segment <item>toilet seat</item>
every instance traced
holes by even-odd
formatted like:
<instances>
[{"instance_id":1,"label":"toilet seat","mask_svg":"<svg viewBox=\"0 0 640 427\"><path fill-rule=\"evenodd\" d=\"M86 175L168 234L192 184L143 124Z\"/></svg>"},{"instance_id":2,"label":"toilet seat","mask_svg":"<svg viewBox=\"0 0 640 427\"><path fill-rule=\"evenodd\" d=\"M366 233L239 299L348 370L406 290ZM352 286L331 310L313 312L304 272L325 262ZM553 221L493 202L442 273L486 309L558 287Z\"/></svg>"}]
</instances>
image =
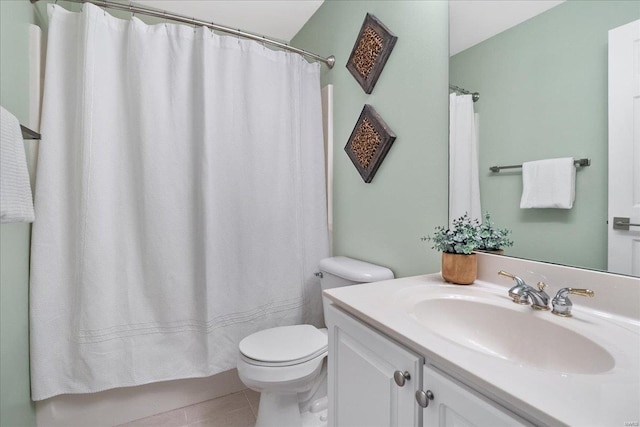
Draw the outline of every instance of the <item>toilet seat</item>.
<instances>
[{"instance_id":1,"label":"toilet seat","mask_svg":"<svg viewBox=\"0 0 640 427\"><path fill-rule=\"evenodd\" d=\"M328 340L327 335L311 325L295 325L272 328L257 332L244 338L239 345L240 357L247 363L257 366L275 367L282 366L290 366L304 363L327 354Z\"/></svg>"}]
</instances>

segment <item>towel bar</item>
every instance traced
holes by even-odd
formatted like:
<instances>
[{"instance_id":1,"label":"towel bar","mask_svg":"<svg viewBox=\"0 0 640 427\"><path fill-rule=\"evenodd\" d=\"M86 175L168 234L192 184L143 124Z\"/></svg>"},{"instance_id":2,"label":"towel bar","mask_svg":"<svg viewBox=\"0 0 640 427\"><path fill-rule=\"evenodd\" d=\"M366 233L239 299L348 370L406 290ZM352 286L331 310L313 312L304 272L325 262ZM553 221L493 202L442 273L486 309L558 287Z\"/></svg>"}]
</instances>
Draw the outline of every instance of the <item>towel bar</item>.
<instances>
[{"instance_id":1,"label":"towel bar","mask_svg":"<svg viewBox=\"0 0 640 427\"><path fill-rule=\"evenodd\" d=\"M507 169L522 168L522 164L518 165L498 166L493 166L489 168L491 172L500 172L501 169ZM589 158L581 158L583 159L578 159L574 161L574 164L578 167L583 167L590 166L591 162Z\"/></svg>"}]
</instances>

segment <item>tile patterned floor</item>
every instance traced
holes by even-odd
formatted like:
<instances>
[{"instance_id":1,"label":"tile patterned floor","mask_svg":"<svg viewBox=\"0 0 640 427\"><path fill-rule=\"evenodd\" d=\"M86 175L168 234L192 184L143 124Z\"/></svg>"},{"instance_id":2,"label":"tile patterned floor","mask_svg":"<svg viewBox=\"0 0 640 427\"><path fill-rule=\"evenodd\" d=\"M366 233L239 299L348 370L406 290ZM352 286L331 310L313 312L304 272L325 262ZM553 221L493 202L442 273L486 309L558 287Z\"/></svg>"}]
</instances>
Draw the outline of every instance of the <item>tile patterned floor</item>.
<instances>
[{"instance_id":1,"label":"tile patterned floor","mask_svg":"<svg viewBox=\"0 0 640 427\"><path fill-rule=\"evenodd\" d=\"M259 393L246 388L245 390L208 401L123 424L121 427L253 427L255 424L259 400Z\"/></svg>"}]
</instances>

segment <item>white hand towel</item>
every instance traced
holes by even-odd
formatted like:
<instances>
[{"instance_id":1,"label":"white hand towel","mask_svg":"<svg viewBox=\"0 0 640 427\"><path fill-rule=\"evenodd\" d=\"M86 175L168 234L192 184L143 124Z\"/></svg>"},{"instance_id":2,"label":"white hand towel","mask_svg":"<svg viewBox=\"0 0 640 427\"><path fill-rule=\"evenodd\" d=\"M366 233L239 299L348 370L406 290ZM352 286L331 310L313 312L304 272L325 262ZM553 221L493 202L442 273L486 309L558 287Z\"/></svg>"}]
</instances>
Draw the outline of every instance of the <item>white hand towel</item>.
<instances>
[{"instance_id":1,"label":"white hand towel","mask_svg":"<svg viewBox=\"0 0 640 427\"><path fill-rule=\"evenodd\" d=\"M571 209L575 199L575 176L576 170L573 157L527 162L523 163L522 173L523 181L523 191L520 204L520 208L524 209L529 208L550 208Z\"/></svg>"},{"instance_id":2,"label":"white hand towel","mask_svg":"<svg viewBox=\"0 0 640 427\"><path fill-rule=\"evenodd\" d=\"M34 222L34 212L32 195L27 167L25 149L19 122L13 115L0 105L0 223L17 222Z\"/></svg>"}]
</instances>

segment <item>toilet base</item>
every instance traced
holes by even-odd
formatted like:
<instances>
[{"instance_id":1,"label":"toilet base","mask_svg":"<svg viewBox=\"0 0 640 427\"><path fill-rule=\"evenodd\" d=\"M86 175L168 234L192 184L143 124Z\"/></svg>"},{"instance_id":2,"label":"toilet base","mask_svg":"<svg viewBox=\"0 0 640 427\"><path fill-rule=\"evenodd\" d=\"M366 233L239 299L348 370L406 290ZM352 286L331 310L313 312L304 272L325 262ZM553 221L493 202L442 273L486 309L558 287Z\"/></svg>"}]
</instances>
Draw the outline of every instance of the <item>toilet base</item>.
<instances>
[{"instance_id":1,"label":"toilet base","mask_svg":"<svg viewBox=\"0 0 640 427\"><path fill-rule=\"evenodd\" d=\"M327 398L325 397L313 402L310 410L300 413L298 403L298 396L295 394L286 395L261 392L257 419L255 427L327 427L328 410L326 406Z\"/></svg>"},{"instance_id":2,"label":"toilet base","mask_svg":"<svg viewBox=\"0 0 640 427\"><path fill-rule=\"evenodd\" d=\"M262 392L260 398L257 420L255 427L267 427L302 426L302 417L298 405L298 394L279 394Z\"/></svg>"},{"instance_id":3,"label":"toilet base","mask_svg":"<svg viewBox=\"0 0 640 427\"><path fill-rule=\"evenodd\" d=\"M311 404L311 409L301 414L302 418L302 427L327 427L328 423L328 411L327 407L328 401L328 397L326 396L316 400Z\"/></svg>"},{"instance_id":4,"label":"toilet base","mask_svg":"<svg viewBox=\"0 0 640 427\"><path fill-rule=\"evenodd\" d=\"M326 427L328 414L327 379L326 366L325 362L320 373L309 390L304 393L292 393L288 394L261 392L256 424L257 427Z\"/></svg>"}]
</instances>

